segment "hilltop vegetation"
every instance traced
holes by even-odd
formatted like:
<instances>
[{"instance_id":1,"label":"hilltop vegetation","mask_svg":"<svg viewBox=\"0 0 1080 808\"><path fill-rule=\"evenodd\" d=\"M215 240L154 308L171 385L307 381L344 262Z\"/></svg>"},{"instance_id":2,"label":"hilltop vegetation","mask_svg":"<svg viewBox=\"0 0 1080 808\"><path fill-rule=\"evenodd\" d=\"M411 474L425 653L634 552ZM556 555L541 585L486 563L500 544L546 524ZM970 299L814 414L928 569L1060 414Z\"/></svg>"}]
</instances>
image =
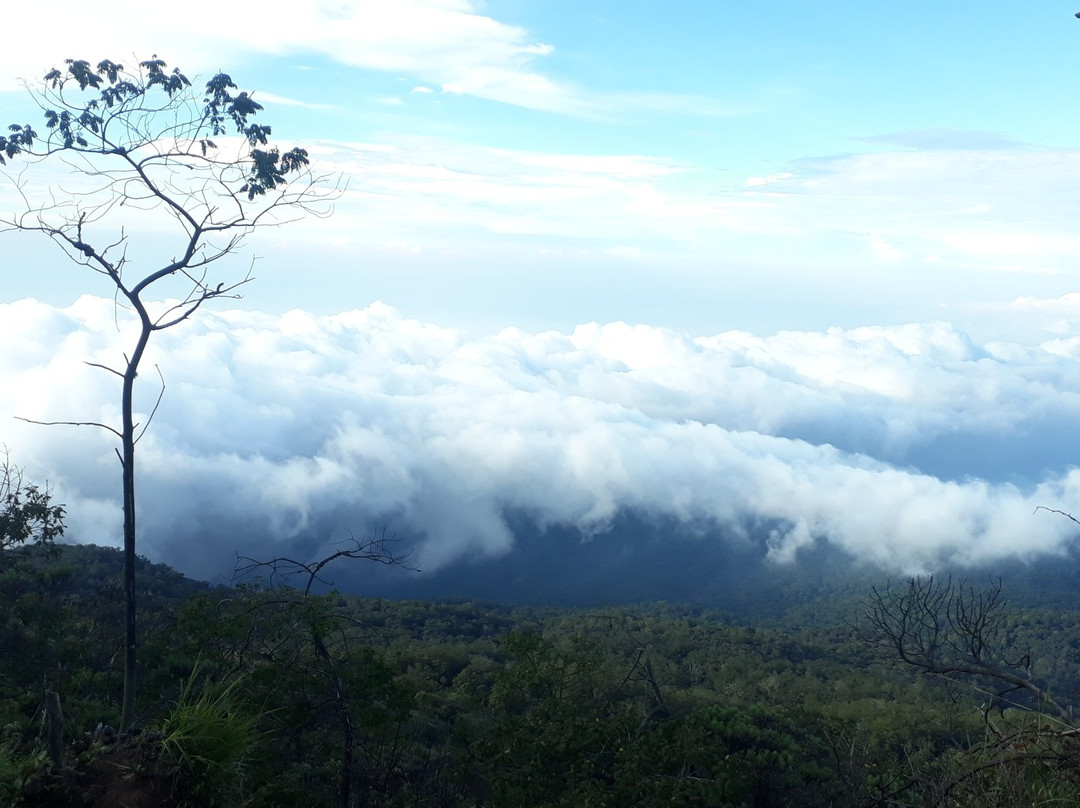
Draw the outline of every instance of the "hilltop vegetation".
<instances>
[{"instance_id":1,"label":"hilltop vegetation","mask_svg":"<svg viewBox=\"0 0 1080 808\"><path fill-rule=\"evenodd\" d=\"M117 739L108 728L117 724L123 609L119 553L110 549L70 545L55 559L39 554L0 575L0 802L30 805L227 805L514 806L727 806L1018 805L1080 798L1080 752L1039 710L1011 708L1008 697L987 711L988 693L918 675L867 640L849 604L846 621L813 606L758 625L706 610L661 604L576 610L509 608L474 602L404 602L248 586L227 588L191 581L164 566L141 562L139 598L145 623L138 733ZM1007 618L1008 642L1030 656L1031 671L1065 704L1080 690L1080 614L1042 608L1011 610ZM45 693L58 693L64 716L63 770L49 764ZM1040 744L1008 751L1001 739Z\"/></svg>"}]
</instances>

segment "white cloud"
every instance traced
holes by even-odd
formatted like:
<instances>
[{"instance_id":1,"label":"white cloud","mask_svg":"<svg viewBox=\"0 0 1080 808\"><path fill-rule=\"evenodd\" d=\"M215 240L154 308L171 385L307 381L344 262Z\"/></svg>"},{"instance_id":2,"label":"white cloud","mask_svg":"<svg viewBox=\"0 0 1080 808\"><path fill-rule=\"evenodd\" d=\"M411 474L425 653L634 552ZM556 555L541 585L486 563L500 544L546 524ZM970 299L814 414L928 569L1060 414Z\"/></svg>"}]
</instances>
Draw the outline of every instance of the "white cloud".
<instances>
[{"instance_id":1,"label":"white cloud","mask_svg":"<svg viewBox=\"0 0 1080 808\"><path fill-rule=\"evenodd\" d=\"M1022 319L1033 319L1042 331L1057 335L1065 335L1080 329L1080 292L1071 292L1052 298L1042 298L1029 295L1020 296L1009 303L994 307L993 311L1000 312L1002 316L1015 320Z\"/></svg>"},{"instance_id":2,"label":"white cloud","mask_svg":"<svg viewBox=\"0 0 1080 808\"><path fill-rule=\"evenodd\" d=\"M382 241L386 236L447 247L495 248L502 237L529 236L545 239L545 247L604 249L613 243L655 255L657 247L707 260L722 255L728 260L803 267L812 255L827 285L836 277L879 277L901 266L940 277L963 277L972 272L995 275L980 288L1001 287L1011 298L1029 278L1069 274L1080 256L1080 239L1073 233L1077 209L1074 189L1080 182L1080 158L1069 152L894 152L806 162L799 170L749 178L742 185L710 186L707 168L661 155L553 153L488 147L442 138L395 134L375 142L322 144L314 153L323 167L342 171L350 180L350 190L330 223L318 223L320 240L327 227ZM866 260L869 253L882 262L877 266ZM1053 212L1031 217L1033 209Z\"/></svg>"},{"instance_id":3,"label":"white cloud","mask_svg":"<svg viewBox=\"0 0 1080 808\"><path fill-rule=\"evenodd\" d=\"M573 92L534 71L531 62L550 53L551 45L532 40L523 28L488 17L474 0L359 0L343 4L306 0L290 4L286 18L251 0L223 3L195 0L185 6L184 13L163 17L152 7L129 0L116 0L106 20L94 6L63 0L51 7L61 25L42 26L31 7L11 8L5 22L9 30L20 31L20 37L10 37L0 57L0 89L13 89L15 77L37 78L67 57L83 58L89 40L97 52L121 60L130 59L133 46L139 59L151 58L151 51L195 74L222 69L220 54L227 53L235 64L257 55L320 54L345 65L405 74L446 89L522 106L559 111L578 111L583 105Z\"/></svg>"},{"instance_id":4,"label":"white cloud","mask_svg":"<svg viewBox=\"0 0 1080 808\"><path fill-rule=\"evenodd\" d=\"M765 177L751 176L746 181L746 186L754 188L762 187L778 183L793 178L792 172L782 172L777 174Z\"/></svg>"},{"instance_id":5,"label":"white cloud","mask_svg":"<svg viewBox=\"0 0 1080 808\"><path fill-rule=\"evenodd\" d=\"M1016 309L1021 310L1051 311L1063 313L1070 313L1080 315L1080 292L1071 292L1059 297L1050 299L1027 296L1018 297L1012 304Z\"/></svg>"},{"instance_id":6,"label":"white cloud","mask_svg":"<svg viewBox=\"0 0 1080 808\"><path fill-rule=\"evenodd\" d=\"M626 245L616 245L603 250L606 254L622 258L635 259L639 259L643 257L644 253L639 247Z\"/></svg>"},{"instance_id":7,"label":"white cloud","mask_svg":"<svg viewBox=\"0 0 1080 808\"><path fill-rule=\"evenodd\" d=\"M1067 508L1080 499L1080 481L1067 428L1080 416L1080 374L1076 342L979 346L946 324L756 335L735 331L699 338L648 326L586 324L569 333L507 330L480 339L406 318L379 304L325 318L297 311L280 316L241 311L205 312L198 320L159 335L146 362L161 365L168 385L164 403L139 449L144 550L206 575L253 542L314 545L383 525L422 540L417 559L427 570L472 553L499 554L513 549L505 512L526 512L539 522L600 532L624 508L733 531L752 522L776 525L770 535L757 537L777 560L796 558L798 547L817 537L887 568L904 571L1061 552L1071 532L1065 520L1031 518L1036 505ZM7 348L0 358L0 404L6 443L34 476L48 476L69 508L73 536L107 542L119 530L114 461L106 434L89 429L31 426L8 416L109 421L116 415L114 380L82 362L115 362L122 347L114 328L112 301L86 297L64 310L27 300L0 306ZM157 393L149 373L136 404L143 421Z\"/></svg>"},{"instance_id":8,"label":"white cloud","mask_svg":"<svg viewBox=\"0 0 1080 808\"><path fill-rule=\"evenodd\" d=\"M898 151L799 161L790 176L767 184L787 195L783 213L790 223L821 232L847 233L913 245L904 252L917 252L951 262L978 262L979 267L1040 273L1058 267L1070 266L1080 254L1080 240L1073 231L1077 205L1074 189L1080 178L1080 150L961 150L945 149L937 151Z\"/></svg>"},{"instance_id":9,"label":"white cloud","mask_svg":"<svg viewBox=\"0 0 1080 808\"><path fill-rule=\"evenodd\" d=\"M875 233L869 236L867 240L871 249L876 257L884 261L895 261L904 258L903 253L887 240L880 235Z\"/></svg>"},{"instance_id":10,"label":"white cloud","mask_svg":"<svg viewBox=\"0 0 1080 808\"><path fill-rule=\"evenodd\" d=\"M682 114L719 118L745 115L755 111L747 106L729 104L712 97L675 92L661 93L633 92L635 93L621 93L605 97L607 104L620 109L661 113L667 116Z\"/></svg>"},{"instance_id":11,"label":"white cloud","mask_svg":"<svg viewBox=\"0 0 1080 808\"><path fill-rule=\"evenodd\" d=\"M267 104L266 103L314 110L327 111L339 109L333 105L308 102L278 95L270 92L258 91L251 96L259 103Z\"/></svg>"},{"instance_id":12,"label":"white cloud","mask_svg":"<svg viewBox=\"0 0 1080 808\"><path fill-rule=\"evenodd\" d=\"M313 152L323 169L339 171L354 179L345 198L337 204L334 219L319 228L336 228L383 242L387 234L409 241L440 239L445 247L461 243L476 245L476 234L532 234L555 238L584 238L604 243L625 238L681 238L690 230L708 227L728 214L725 208L700 193L691 197L660 187L666 179L687 171L690 167L645 155L602 155L548 154L525 150L495 149L436 138L401 136L390 142L346 144L326 143Z\"/></svg>"},{"instance_id":13,"label":"white cloud","mask_svg":"<svg viewBox=\"0 0 1080 808\"><path fill-rule=\"evenodd\" d=\"M1080 250L1080 237L1057 233L1035 232L991 232L982 230L975 232L966 232L962 231L943 234L942 240L947 244L963 252L978 255L1005 256L1020 256L1026 259L1037 258L1055 258L1065 255L1076 255Z\"/></svg>"},{"instance_id":14,"label":"white cloud","mask_svg":"<svg viewBox=\"0 0 1080 808\"><path fill-rule=\"evenodd\" d=\"M543 59L555 51L553 44L537 40L523 27L497 19L481 0L354 0L345 3L299 0L289 5L286 19L252 0L235 0L226 4L194 0L166 21L151 7L131 0L115 0L106 19L93 7L70 0L59 0L50 7L63 23L43 28L30 7L11 8L5 22L21 36L9 39L0 55L0 91L16 89L18 79L37 79L67 58L86 58L86 42L93 41L96 54L131 63L157 54L194 75L206 74L264 56L318 55L342 65L402 75L420 83L411 92L431 93L434 87L448 93L465 94L515 106L598 119L650 112L714 117L745 113L713 98L681 93L596 93L543 73ZM230 66L221 65L222 54L229 54Z\"/></svg>"}]
</instances>

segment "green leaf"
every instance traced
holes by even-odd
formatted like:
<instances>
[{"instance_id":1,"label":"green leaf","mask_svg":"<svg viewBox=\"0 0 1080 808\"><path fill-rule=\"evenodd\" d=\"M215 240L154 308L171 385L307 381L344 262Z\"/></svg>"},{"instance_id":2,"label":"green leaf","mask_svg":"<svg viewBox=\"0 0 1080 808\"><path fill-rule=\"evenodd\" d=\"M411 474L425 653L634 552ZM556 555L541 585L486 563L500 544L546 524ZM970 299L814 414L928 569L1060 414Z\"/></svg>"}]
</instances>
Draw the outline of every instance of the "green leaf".
<instances>
[{"instance_id":1,"label":"green leaf","mask_svg":"<svg viewBox=\"0 0 1080 808\"><path fill-rule=\"evenodd\" d=\"M106 59L98 63L97 68L97 72L102 75L106 76L111 84L116 84L120 73L123 69L123 66Z\"/></svg>"}]
</instances>

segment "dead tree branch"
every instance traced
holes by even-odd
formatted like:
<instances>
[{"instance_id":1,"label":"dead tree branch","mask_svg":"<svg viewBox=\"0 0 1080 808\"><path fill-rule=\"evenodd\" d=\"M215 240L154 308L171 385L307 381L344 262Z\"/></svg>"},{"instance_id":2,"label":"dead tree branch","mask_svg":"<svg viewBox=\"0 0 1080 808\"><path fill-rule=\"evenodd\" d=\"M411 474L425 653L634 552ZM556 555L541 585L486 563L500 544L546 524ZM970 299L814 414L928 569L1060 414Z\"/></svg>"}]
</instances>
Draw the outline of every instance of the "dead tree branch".
<instances>
[{"instance_id":1,"label":"dead tree branch","mask_svg":"<svg viewBox=\"0 0 1080 808\"><path fill-rule=\"evenodd\" d=\"M398 546L404 541L404 537L389 535L384 531L366 539L357 539L352 535L336 544L341 548L316 562L304 562L286 557L278 557L267 560L260 560L238 555L232 580L234 584L248 577L265 573L271 586L290 586L293 579L307 576L303 591L307 595L316 581L330 587L334 584L320 576L322 572L330 563L344 558L367 561L419 571L408 565L412 553L411 549L403 553L397 551Z\"/></svg>"},{"instance_id":2,"label":"dead tree branch","mask_svg":"<svg viewBox=\"0 0 1080 808\"><path fill-rule=\"evenodd\" d=\"M1065 721L1071 721L1071 713L1031 678L1029 656L1007 648L1004 636L1005 615L1000 579L992 579L987 590L979 591L950 577L943 582L930 576L911 578L903 588L873 588L870 598L862 604L861 619L870 629L868 640L894 653L902 661L931 676L945 680L996 682L995 705L1008 706L1013 703L1004 700L1009 693L1026 692L1038 709L1047 708Z\"/></svg>"}]
</instances>

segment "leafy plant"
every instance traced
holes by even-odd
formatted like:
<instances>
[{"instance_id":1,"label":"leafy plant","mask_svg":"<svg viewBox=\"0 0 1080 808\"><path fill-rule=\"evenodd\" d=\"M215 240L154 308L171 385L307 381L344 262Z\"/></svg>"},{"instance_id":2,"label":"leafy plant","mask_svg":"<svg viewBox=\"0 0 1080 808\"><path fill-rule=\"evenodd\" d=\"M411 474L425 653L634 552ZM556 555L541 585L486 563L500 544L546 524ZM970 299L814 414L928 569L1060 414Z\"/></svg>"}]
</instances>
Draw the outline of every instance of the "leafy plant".
<instances>
[{"instance_id":1,"label":"leafy plant","mask_svg":"<svg viewBox=\"0 0 1080 808\"><path fill-rule=\"evenodd\" d=\"M21 469L12 463L6 449L0 449L0 569L11 565L30 548L37 547L52 549L54 541L64 534L65 506L52 504L50 490L24 481Z\"/></svg>"},{"instance_id":2,"label":"leafy plant","mask_svg":"<svg viewBox=\"0 0 1080 808\"><path fill-rule=\"evenodd\" d=\"M42 769L48 759L43 747L36 747L28 751L20 745L18 729L12 725L0 727L0 804L14 805L21 794L23 786L28 778Z\"/></svg>"},{"instance_id":3,"label":"leafy plant","mask_svg":"<svg viewBox=\"0 0 1080 808\"><path fill-rule=\"evenodd\" d=\"M227 684L216 683L202 676L204 667L201 663L196 665L184 685L173 709L160 724L161 742L160 761L174 780L178 794L187 804L201 806L232 805L238 803L245 792L245 775L248 759L258 738L256 727L258 716L252 713L241 697L240 690L242 679L237 677Z\"/></svg>"}]
</instances>

